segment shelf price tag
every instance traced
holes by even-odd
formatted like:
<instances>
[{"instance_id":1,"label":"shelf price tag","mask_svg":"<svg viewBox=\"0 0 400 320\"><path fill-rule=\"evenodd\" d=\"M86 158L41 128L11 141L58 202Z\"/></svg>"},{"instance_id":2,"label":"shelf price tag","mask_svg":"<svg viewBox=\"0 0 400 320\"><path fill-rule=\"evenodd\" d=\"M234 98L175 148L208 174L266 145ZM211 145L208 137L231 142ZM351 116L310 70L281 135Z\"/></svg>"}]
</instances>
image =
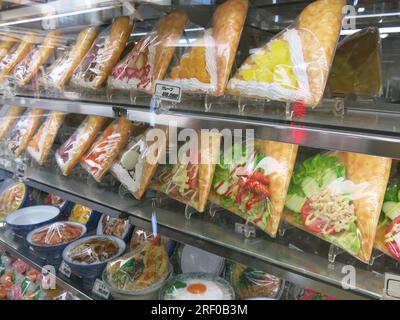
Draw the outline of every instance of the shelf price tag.
<instances>
[{"instance_id":1,"label":"shelf price tag","mask_svg":"<svg viewBox=\"0 0 400 320\"><path fill-rule=\"evenodd\" d=\"M400 275L397 275L389 273L385 273L385 277L384 290L383 294L382 299L387 300L400 300Z\"/></svg>"},{"instance_id":2,"label":"shelf price tag","mask_svg":"<svg viewBox=\"0 0 400 320\"><path fill-rule=\"evenodd\" d=\"M59 268L59 272L68 278L70 278L71 274L71 270L68 264L66 264L63 260Z\"/></svg>"},{"instance_id":3,"label":"shelf price tag","mask_svg":"<svg viewBox=\"0 0 400 320\"><path fill-rule=\"evenodd\" d=\"M92 291L92 293L97 295L103 298L108 299L110 295L110 292L106 285L102 280L98 279L96 279L93 286Z\"/></svg>"},{"instance_id":4,"label":"shelf price tag","mask_svg":"<svg viewBox=\"0 0 400 320\"><path fill-rule=\"evenodd\" d=\"M155 87L154 94L155 98L166 101L174 102L178 103L181 102L181 89L179 86L161 82L156 82Z\"/></svg>"}]
</instances>

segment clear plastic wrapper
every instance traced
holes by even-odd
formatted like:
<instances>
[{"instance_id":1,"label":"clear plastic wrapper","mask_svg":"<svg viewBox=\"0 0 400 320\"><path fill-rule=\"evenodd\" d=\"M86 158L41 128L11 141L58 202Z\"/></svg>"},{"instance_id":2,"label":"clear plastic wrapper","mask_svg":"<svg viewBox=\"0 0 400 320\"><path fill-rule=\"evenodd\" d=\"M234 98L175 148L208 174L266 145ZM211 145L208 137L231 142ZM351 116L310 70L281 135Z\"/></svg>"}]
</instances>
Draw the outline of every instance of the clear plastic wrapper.
<instances>
[{"instance_id":1,"label":"clear plastic wrapper","mask_svg":"<svg viewBox=\"0 0 400 320\"><path fill-rule=\"evenodd\" d=\"M148 129L144 134L134 137L121 154L118 160L111 166L111 173L120 181L122 185L138 199L141 199L148 187L158 167L159 160L165 151L166 147L164 143L157 144L156 149L152 147L155 142L148 142L146 138L155 129ZM163 131L167 137L168 134L168 127L160 127L162 126L156 128ZM152 157L152 161L148 161L148 157Z\"/></svg>"},{"instance_id":2,"label":"clear plastic wrapper","mask_svg":"<svg viewBox=\"0 0 400 320\"><path fill-rule=\"evenodd\" d=\"M124 117L120 117L112 122L103 132L80 161L81 165L87 172L93 176L96 181L100 182L105 174L106 174L120 153L126 145L129 137L135 129L135 124Z\"/></svg>"},{"instance_id":3,"label":"clear plastic wrapper","mask_svg":"<svg viewBox=\"0 0 400 320\"><path fill-rule=\"evenodd\" d=\"M362 30L347 37L339 43L333 63L328 83L328 87L331 93L337 95L346 95L351 94L360 96L375 97L380 97L383 91L382 76L382 46L379 28L373 27L362 29Z\"/></svg>"},{"instance_id":4,"label":"clear plastic wrapper","mask_svg":"<svg viewBox=\"0 0 400 320\"><path fill-rule=\"evenodd\" d=\"M37 40L33 32L27 32L23 37L20 42L16 43L9 51L1 61L0 64L0 79L11 74L14 69L25 57L34 47Z\"/></svg>"},{"instance_id":5,"label":"clear plastic wrapper","mask_svg":"<svg viewBox=\"0 0 400 320\"><path fill-rule=\"evenodd\" d=\"M55 157L58 165L65 176L69 174L84 154L92 144L96 137L98 133L104 125L106 118L101 116L97 116L91 115L86 118L76 130L72 136L56 151Z\"/></svg>"},{"instance_id":6,"label":"clear plastic wrapper","mask_svg":"<svg viewBox=\"0 0 400 320\"><path fill-rule=\"evenodd\" d=\"M12 38L7 36L3 36L1 37L0 48L0 61L10 52L15 45L17 45L17 40L14 38Z\"/></svg>"},{"instance_id":7,"label":"clear plastic wrapper","mask_svg":"<svg viewBox=\"0 0 400 320\"><path fill-rule=\"evenodd\" d=\"M228 277L234 290L235 290L236 299L264 298L273 299L279 299L283 289L284 283L282 280L274 276L264 272L255 270L247 266L237 263L230 263Z\"/></svg>"},{"instance_id":8,"label":"clear plastic wrapper","mask_svg":"<svg viewBox=\"0 0 400 320\"><path fill-rule=\"evenodd\" d=\"M98 36L80 64L72 76L71 83L75 86L83 88L98 89L105 83L113 68L121 55L130 36L133 26L133 21L127 16L117 17L116 19L109 28L102 32Z\"/></svg>"},{"instance_id":9,"label":"clear plastic wrapper","mask_svg":"<svg viewBox=\"0 0 400 320\"><path fill-rule=\"evenodd\" d=\"M180 86L183 91L198 93L207 93L212 95L219 96L224 93L235 57L241 34L247 13L248 5L248 0L228 0L218 6L213 16L211 28L203 30L200 37L193 43L186 38L180 40L190 48L182 55L178 64L173 67L166 80L172 84Z\"/></svg>"},{"instance_id":10,"label":"clear plastic wrapper","mask_svg":"<svg viewBox=\"0 0 400 320\"><path fill-rule=\"evenodd\" d=\"M391 168L391 159L354 153L334 152L323 155L317 155L303 162L293 174L286 201L286 208L289 210L285 216L286 220L290 223L336 245L367 264L371 257L377 227L385 191Z\"/></svg>"},{"instance_id":11,"label":"clear plastic wrapper","mask_svg":"<svg viewBox=\"0 0 400 320\"><path fill-rule=\"evenodd\" d=\"M51 149L66 114L62 112L52 111L47 117L43 124L40 127L28 145L27 150L30 155L38 164L43 165L46 160L49 153Z\"/></svg>"},{"instance_id":12,"label":"clear plastic wrapper","mask_svg":"<svg viewBox=\"0 0 400 320\"><path fill-rule=\"evenodd\" d=\"M287 102L300 101L314 108L322 98L339 37L341 28L345 0L317 0L309 5L303 10L294 24L279 34L262 47L254 50L229 82L227 92L231 94L255 98L275 100Z\"/></svg>"},{"instance_id":13,"label":"clear plastic wrapper","mask_svg":"<svg viewBox=\"0 0 400 320\"><path fill-rule=\"evenodd\" d=\"M102 234L115 236L124 239L127 234L128 234L131 227L130 223L128 219L115 218L110 216L104 213L100 219L97 230L97 234Z\"/></svg>"},{"instance_id":14,"label":"clear plastic wrapper","mask_svg":"<svg viewBox=\"0 0 400 320\"><path fill-rule=\"evenodd\" d=\"M35 232L32 233L30 240L34 245L41 246L53 246L62 244L70 242L81 237L85 230L83 226L78 224L65 222L56 222L50 225L40 228Z\"/></svg>"},{"instance_id":15,"label":"clear plastic wrapper","mask_svg":"<svg viewBox=\"0 0 400 320\"><path fill-rule=\"evenodd\" d=\"M218 160L221 136L219 133L206 132L202 133L198 132L198 139L189 141L180 146L178 153L177 164L169 164L160 170L160 173L156 175L155 180L151 187L166 194L170 197L190 206L201 212L205 211L205 207L211 187L216 164ZM189 157L185 159L178 155L184 155Z\"/></svg>"},{"instance_id":16,"label":"clear plastic wrapper","mask_svg":"<svg viewBox=\"0 0 400 320\"><path fill-rule=\"evenodd\" d=\"M21 206L25 199L26 195L26 187L24 183L20 182L16 182L4 189L0 196L0 221L4 220L7 215L16 210Z\"/></svg>"},{"instance_id":17,"label":"clear plastic wrapper","mask_svg":"<svg viewBox=\"0 0 400 320\"><path fill-rule=\"evenodd\" d=\"M153 87L154 82L163 79L167 71L167 69L177 47L177 43L183 32L187 19L186 13L178 11L174 11L169 14L161 18L157 23L153 32L139 40L128 54L117 64L108 80L108 87L124 90L143 90L150 91Z\"/></svg>"},{"instance_id":18,"label":"clear plastic wrapper","mask_svg":"<svg viewBox=\"0 0 400 320\"><path fill-rule=\"evenodd\" d=\"M71 211L70 215L68 219L70 221L72 221L79 222L85 225L89 222L91 215L93 211L91 208L84 206L80 204L75 204Z\"/></svg>"},{"instance_id":19,"label":"clear plastic wrapper","mask_svg":"<svg viewBox=\"0 0 400 320\"><path fill-rule=\"evenodd\" d=\"M29 83L33 78L40 70L44 64L54 52L55 48L61 43L61 33L57 31L50 31L47 35L40 46L34 47L30 50L26 56L17 64L14 70L12 75L17 81L21 85L25 85Z\"/></svg>"},{"instance_id":20,"label":"clear plastic wrapper","mask_svg":"<svg viewBox=\"0 0 400 320\"><path fill-rule=\"evenodd\" d=\"M48 87L53 87L59 89L63 88L65 84L69 81L73 74L73 73L83 59L97 37L97 33L96 29L92 27L88 27L80 32L77 37L75 44L60 57L48 68L46 70L41 80L44 85Z\"/></svg>"},{"instance_id":21,"label":"clear plastic wrapper","mask_svg":"<svg viewBox=\"0 0 400 320\"><path fill-rule=\"evenodd\" d=\"M107 284L113 288L121 290L134 291L143 290L152 287L156 285L160 285L164 282L168 275L169 259L164 247L162 246L150 244L149 243L133 251L108 263L105 272L105 279Z\"/></svg>"},{"instance_id":22,"label":"clear plastic wrapper","mask_svg":"<svg viewBox=\"0 0 400 320\"><path fill-rule=\"evenodd\" d=\"M286 196L297 155L298 145L262 140L254 140L236 144L222 156L216 168L210 193L209 200L240 216L256 225L273 237L276 236L285 203Z\"/></svg>"},{"instance_id":23,"label":"clear plastic wrapper","mask_svg":"<svg viewBox=\"0 0 400 320\"><path fill-rule=\"evenodd\" d=\"M29 143L40 123L44 110L35 108L26 110L24 114L19 118L11 132L11 133L7 140L9 149L15 157L19 157L23 155Z\"/></svg>"},{"instance_id":24,"label":"clear plastic wrapper","mask_svg":"<svg viewBox=\"0 0 400 320\"><path fill-rule=\"evenodd\" d=\"M0 141L4 138L10 129L25 109L19 106L9 106L7 113L2 119L0 126Z\"/></svg>"}]
</instances>

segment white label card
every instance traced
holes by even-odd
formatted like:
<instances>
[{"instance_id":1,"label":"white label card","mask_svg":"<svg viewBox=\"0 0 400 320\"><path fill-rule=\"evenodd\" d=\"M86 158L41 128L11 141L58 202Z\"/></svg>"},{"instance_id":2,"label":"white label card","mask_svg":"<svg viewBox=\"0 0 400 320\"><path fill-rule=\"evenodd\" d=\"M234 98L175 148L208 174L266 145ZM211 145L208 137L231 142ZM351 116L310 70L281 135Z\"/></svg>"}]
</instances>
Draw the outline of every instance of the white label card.
<instances>
[{"instance_id":1,"label":"white label card","mask_svg":"<svg viewBox=\"0 0 400 320\"><path fill-rule=\"evenodd\" d=\"M384 286L383 299L396 300L400 300L400 275L397 275L389 273L385 273L385 281Z\"/></svg>"},{"instance_id":2,"label":"white label card","mask_svg":"<svg viewBox=\"0 0 400 320\"><path fill-rule=\"evenodd\" d=\"M61 273L68 278L70 278L71 274L71 270L68 264L66 264L63 260L59 268L59 272Z\"/></svg>"},{"instance_id":3,"label":"white label card","mask_svg":"<svg viewBox=\"0 0 400 320\"><path fill-rule=\"evenodd\" d=\"M102 280L98 279L96 279L93 286L92 292L97 295L103 298L108 299L110 295L110 292L106 285Z\"/></svg>"},{"instance_id":4,"label":"white label card","mask_svg":"<svg viewBox=\"0 0 400 320\"><path fill-rule=\"evenodd\" d=\"M155 86L154 95L157 98L161 100L173 102L177 102L177 103L181 102L181 93L182 91L180 87L176 85L172 85L167 83L160 82L156 82Z\"/></svg>"}]
</instances>

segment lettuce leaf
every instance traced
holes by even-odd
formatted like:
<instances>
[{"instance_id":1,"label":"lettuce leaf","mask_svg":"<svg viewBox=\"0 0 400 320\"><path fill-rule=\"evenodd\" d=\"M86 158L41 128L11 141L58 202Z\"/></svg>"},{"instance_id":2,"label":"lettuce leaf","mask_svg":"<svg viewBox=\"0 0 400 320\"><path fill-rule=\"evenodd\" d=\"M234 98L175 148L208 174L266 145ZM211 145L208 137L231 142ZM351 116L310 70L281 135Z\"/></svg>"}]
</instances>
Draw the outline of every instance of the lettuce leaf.
<instances>
[{"instance_id":1,"label":"lettuce leaf","mask_svg":"<svg viewBox=\"0 0 400 320\"><path fill-rule=\"evenodd\" d=\"M385 203L387 201L399 202L398 196L399 186L399 185L395 184L397 185L392 186L387 188L384 199Z\"/></svg>"}]
</instances>

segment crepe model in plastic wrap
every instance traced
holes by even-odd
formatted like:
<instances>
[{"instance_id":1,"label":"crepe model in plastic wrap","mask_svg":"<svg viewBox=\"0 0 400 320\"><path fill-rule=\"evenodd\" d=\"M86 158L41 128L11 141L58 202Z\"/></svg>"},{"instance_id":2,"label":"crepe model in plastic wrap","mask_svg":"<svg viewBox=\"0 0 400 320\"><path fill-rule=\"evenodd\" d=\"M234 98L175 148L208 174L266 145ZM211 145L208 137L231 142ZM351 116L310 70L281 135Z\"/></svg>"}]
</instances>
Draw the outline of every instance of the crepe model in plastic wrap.
<instances>
[{"instance_id":1,"label":"crepe model in plastic wrap","mask_svg":"<svg viewBox=\"0 0 400 320\"><path fill-rule=\"evenodd\" d=\"M125 117L121 117L110 124L94 143L86 154L82 158L80 162L84 169L94 177L96 181L100 181L110 168L120 153L126 145L129 137L132 133L134 129L134 123L130 121Z\"/></svg>"},{"instance_id":2,"label":"crepe model in plastic wrap","mask_svg":"<svg viewBox=\"0 0 400 320\"><path fill-rule=\"evenodd\" d=\"M36 130L39 125L44 111L41 109L28 109L16 123L8 139L8 145L11 152L17 157L22 156Z\"/></svg>"},{"instance_id":3,"label":"crepe model in plastic wrap","mask_svg":"<svg viewBox=\"0 0 400 320\"><path fill-rule=\"evenodd\" d=\"M308 6L302 11L295 24L281 33L261 48L254 50L253 54L249 56L227 85L229 94L288 102L293 101L301 101L312 107L316 106L322 98L326 84L330 67L332 62L340 32L343 14L342 9L345 4L345 0L317 0Z\"/></svg>"},{"instance_id":4,"label":"crepe model in plastic wrap","mask_svg":"<svg viewBox=\"0 0 400 320\"><path fill-rule=\"evenodd\" d=\"M301 164L293 175L286 202L287 213L284 218L290 223L336 245L366 263L370 260L374 243L376 231L391 167L391 159L353 153L336 152L326 155L317 155Z\"/></svg>"},{"instance_id":5,"label":"crepe model in plastic wrap","mask_svg":"<svg viewBox=\"0 0 400 320\"><path fill-rule=\"evenodd\" d=\"M73 134L56 152L55 157L58 165L62 171L63 175L67 176L72 170L95 140L98 133L104 125L106 118L101 116L97 116L91 115L86 118L76 130Z\"/></svg>"},{"instance_id":6,"label":"crepe model in plastic wrap","mask_svg":"<svg viewBox=\"0 0 400 320\"><path fill-rule=\"evenodd\" d=\"M6 36L4 37L2 37L0 44L0 61L9 53L14 46L17 46L18 43L17 43L16 39Z\"/></svg>"},{"instance_id":7,"label":"crepe model in plastic wrap","mask_svg":"<svg viewBox=\"0 0 400 320\"><path fill-rule=\"evenodd\" d=\"M173 68L169 76L170 80L182 87L184 91L195 92L206 92L218 96L223 95L228 80L236 53L242 30L246 17L248 5L248 0L227 0L217 8L213 16L212 24L212 28L204 31L204 36L190 45L191 47L182 57L179 64Z\"/></svg>"},{"instance_id":8,"label":"crepe model in plastic wrap","mask_svg":"<svg viewBox=\"0 0 400 320\"><path fill-rule=\"evenodd\" d=\"M43 42L40 46L32 48L22 61L18 63L13 72L13 75L22 86L30 82L34 76L38 73L40 69L48 59L53 53L56 47L60 44L61 38L61 34L57 31L52 31L48 33Z\"/></svg>"},{"instance_id":9,"label":"crepe model in plastic wrap","mask_svg":"<svg viewBox=\"0 0 400 320\"><path fill-rule=\"evenodd\" d=\"M29 32L22 38L21 42L14 46L6 55L1 61L0 66L0 78L10 75L19 62L21 62L30 51L35 47L36 37L33 33Z\"/></svg>"},{"instance_id":10,"label":"crepe model in plastic wrap","mask_svg":"<svg viewBox=\"0 0 400 320\"><path fill-rule=\"evenodd\" d=\"M243 143L234 145L220 160L215 172L209 200L240 216L250 222L256 225L273 237L275 237L277 232L285 204L286 194L288 189L296 158L298 146L290 144L261 140L256 140L247 146Z\"/></svg>"},{"instance_id":11,"label":"crepe model in plastic wrap","mask_svg":"<svg viewBox=\"0 0 400 320\"><path fill-rule=\"evenodd\" d=\"M43 81L46 85L53 86L57 88L62 88L71 78L73 73L79 64L81 62L92 45L97 36L97 32L95 28L89 27L80 32L74 45L74 46L58 59L47 69L43 77Z\"/></svg>"},{"instance_id":12,"label":"crepe model in plastic wrap","mask_svg":"<svg viewBox=\"0 0 400 320\"><path fill-rule=\"evenodd\" d=\"M190 206L200 212L204 211L210 190L215 169L218 158L221 136L216 133L202 133L198 132L199 141L190 140L182 145L179 149L178 153L178 160L176 164L168 164L156 175L154 183L150 187L166 194L170 197ZM179 156L184 156L185 159Z\"/></svg>"},{"instance_id":13,"label":"crepe model in plastic wrap","mask_svg":"<svg viewBox=\"0 0 400 320\"><path fill-rule=\"evenodd\" d=\"M159 160L164 153L166 148L166 144L150 140L151 136L160 130L166 136L168 136L168 127L160 126L159 127L148 129L143 135L137 136L131 141L111 168L112 173L128 191L132 193L136 199L141 199L148 187L158 167Z\"/></svg>"},{"instance_id":14,"label":"crepe model in plastic wrap","mask_svg":"<svg viewBox=\"0 0 400 320\"><path fill-rule=\"evenodd\" d=\"M17 106L10 106L8 110L7 109L7 114L0 120L2 120L0 124L0 141L4 138L7 133L24 110L24 108Z\"/></svg>"},{"instance_id":15,"label":"crepe model in plastic wrap","mask_svg":"<svg viewBox=\"0 0 400 320\"><path fill-rule=\"evenodd\" d=\"M121 89L143 89L149 91L152 87L153 83L158 80L163 79L165 75L170 62L174 54L175 49L184 29L187 19L186 13L175 11L159 19L154 32L138 41L133 48L124 59L116 65L109 79L109 84L113 87Z\"/></svg>"},{"instance_id":16,"label":"crepe model in plastic wrap","mask_svg":"<svg viewBox=\"0 0 400 320\"><path fill-rule=\"evenodd\" d=\"M48 116L37 132L29 143L27 150L28 152L35 161L41 165L43 165L51 149L58 132L63 122L66 113L56 111L52 111Z\"/></svg>"},{"instance_id":17,"label":"crepe model in plastic wrap","mask_svg":"<svg viewBox=\"0 0 400 320\"><path fill-rule=\"evenodd\" d=\"M363 96L374 97L382 96L382 78L381 55L382 48L379 28L369 27L347 37L339 44L332 67L328 83L328 88L332 94L351 94Z\"/></svg>"},{"instance_id":18,"label":"crepe model in plastic wrap","mask_svg":"<svg viewBox=\"0 0 400 320\"><path fill-rule=\"evenodd\" d=\"M117 17L109 29L108 28L101 33L94 42L92 46L74 73L71 82L77 86L94 89L100 88L107 79L122 53L129 38L133 27L133 24L127 16Z\"/></svg>"}]
</instances>

